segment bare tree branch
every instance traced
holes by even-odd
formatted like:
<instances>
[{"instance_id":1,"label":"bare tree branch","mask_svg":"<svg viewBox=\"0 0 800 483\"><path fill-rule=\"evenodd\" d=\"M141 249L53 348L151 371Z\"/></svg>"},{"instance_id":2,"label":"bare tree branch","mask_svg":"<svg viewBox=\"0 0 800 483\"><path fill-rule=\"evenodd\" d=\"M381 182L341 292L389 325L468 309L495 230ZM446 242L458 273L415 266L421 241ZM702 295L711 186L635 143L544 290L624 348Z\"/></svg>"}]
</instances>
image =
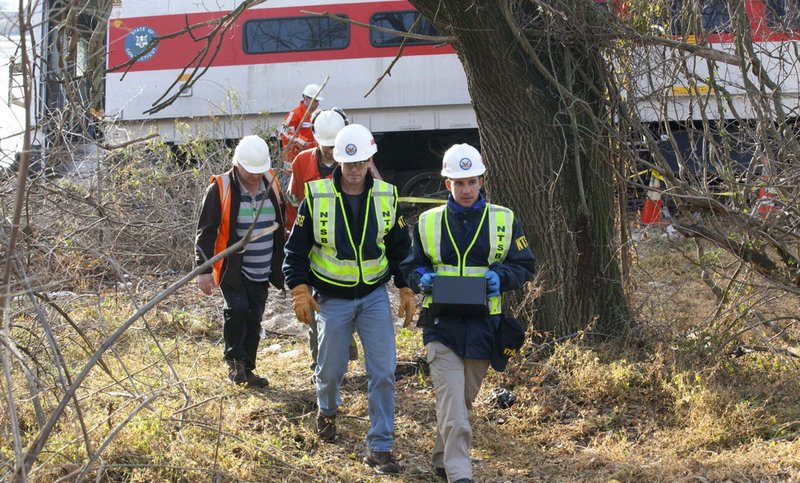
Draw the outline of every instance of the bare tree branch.
<instances>
[{"instance_id":1,"label":"bare tree branch","mask_svg":"<svg viewBox=\"0 0 800 483\"><path fill-rule=\"evenodd\" d=\"M24 463L15 470L15 477L22 478L28 472L65 408L67 403L105 351L109 349L120 336L143 315L199 274L204 272L218 260L222 259L238 250L247 243L271 233L277 229L278 225L274 223L272 226L252 235L249 233L238 241L179 279L144 305L103 341L94 355L88 361L67 390L58 405L51 413L50 418L29 447L24 458Z\"/></svg>"}]
</instances>

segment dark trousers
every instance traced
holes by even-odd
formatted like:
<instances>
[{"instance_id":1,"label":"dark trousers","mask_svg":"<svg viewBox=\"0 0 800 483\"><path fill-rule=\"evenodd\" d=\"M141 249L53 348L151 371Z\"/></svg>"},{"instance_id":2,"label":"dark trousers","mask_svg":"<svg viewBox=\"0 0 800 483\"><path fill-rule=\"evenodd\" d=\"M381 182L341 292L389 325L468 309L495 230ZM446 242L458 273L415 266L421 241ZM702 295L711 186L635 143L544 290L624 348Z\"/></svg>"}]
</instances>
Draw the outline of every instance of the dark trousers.
<instances>
[{"instance_id":1,"label":"dark trousers","mask_svg":"<svg viewBox=\"0 0 800 483\"><path fill-rule=\"evenodd\" d=\"M223 311L224 315L223 337L224 341L224 360L243 360L245 368L251 371L255 369L258 345L260 340L261 322L267 298L268 282L254 282L242 276L240 285L238 286L222 283L220 288L225 302Z\"/></svg>"}]
</instances>

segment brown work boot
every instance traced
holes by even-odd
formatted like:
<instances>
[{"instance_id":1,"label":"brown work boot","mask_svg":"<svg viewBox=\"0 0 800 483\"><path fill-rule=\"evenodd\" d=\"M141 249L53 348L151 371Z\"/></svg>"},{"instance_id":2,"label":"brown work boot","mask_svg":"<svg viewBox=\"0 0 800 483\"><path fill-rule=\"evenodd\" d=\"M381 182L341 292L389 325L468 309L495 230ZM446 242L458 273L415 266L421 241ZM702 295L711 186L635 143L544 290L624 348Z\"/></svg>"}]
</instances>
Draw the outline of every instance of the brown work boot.
<instances>
[{"instance_id":1,"label":"brown work boot","mask_svg":"<svg viewBox=\"0 0 800 483\"><path fill-rule=\"evenodd\" d=\"M364 457L363 462L372 468L379 474L398 474L401 470L400 466L395 459L391 452L374 452L368 450L368 454Z\"/></svg>"},{"instance_id":2,"label":"brown work boot","mask_svg":"<svg viewBox=\"0 0 800 483\"><path fill-rule=\"evenodd\" d=\"M237 385L245 384L246 380L245 370L243 361L233 360L226 360L228 367L228 379L233 383Z\"/></svg>"},{"instance_id":3,"label":"brown work boot","mask_svg":"<svg viewBox=\"0 0 800 483\"><path fill-rule=\"evenodd\" d=\"M264 388L268 387L269 383L267 378L258 376L253 371L249 369L245 369L245 378L244 385L249 388Z\"/></svg>"},{"instance_id":4,"label":"brown work boot","mask_svg":"<svg viewBox=\"0 0 800 483\"><path fill-rule=\"evenodd\" d=\"M325 442L333 442L336 437L336 427L335 420L336 416L326 416L318 413L316 424L316 431L318 436Z\"/></svg>"}]
</instances>

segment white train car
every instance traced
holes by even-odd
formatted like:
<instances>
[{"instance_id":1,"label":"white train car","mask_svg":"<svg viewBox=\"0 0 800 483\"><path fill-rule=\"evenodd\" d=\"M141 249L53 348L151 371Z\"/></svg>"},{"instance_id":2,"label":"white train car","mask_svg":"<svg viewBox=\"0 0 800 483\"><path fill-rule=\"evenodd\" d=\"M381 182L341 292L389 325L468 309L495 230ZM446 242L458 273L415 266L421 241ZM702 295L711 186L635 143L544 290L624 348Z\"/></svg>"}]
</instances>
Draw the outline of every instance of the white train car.
<instances>
[{"instance_id":1,"label":"white train car","mask_svg":"<svg viewBox=\"0 0 800 483\"><path fill-rule=\"evenodd\" d=\"M703 54L694 55L669 46L654 46L638 49L640 70L634 77L629 97L641 120L650 126L661 142L661 150L676 172L680 164L683 169L695 170L726 157L731 158L742 167L748 165L761 140L752 138L753 129L744 129L743 124L754 124L758 116L777 122L775 107L779 105L787 119L793 122L800 116L800 70L797 47L800 20L798 0L747 0L743 2L748 20L754 56L773 84L772 88L751 70L752 60L742 65L729 62L742 56L737 50L734 34L734 20L726 0L708 0L697 3L681 0L671 0L669 26L673 39L713 49L719 53L713 60ZM762 94L768 99L766 111L763 103L753 104L753 86L767 85ZM722 131L731 151L720 150ZM712 135L710 140L704 125L711 127Z\"/></svg>"},{"instance_id":2,"label":"white train car","mask_svg":"<svg viewBox=\"0 0 800 483\"><path fill-rule=\"evenodd\" d=\"M201 37L220 25L219 19L241 4L241 0L122 0L115 3L109 21L108 34L105 115L116 126L108 135L117 142L156 132L167 142L182 143L191 136L219 139L232 139L279 126L285 114L298 105L304 85L327 81L319 108L341 107L354 122L363 124L375 132L380 148L377 162L383 170L401 169L422 170L439 163L448 142L477 142L477 123L467 89L464 71L451 47L436 40L407 39L401 58L392 66L402 39L394 34L360 27L355 22L394 30L409 31L419 15L407 1L271 0L247 9L209 45L209 54L198 60L195 55L208 45ZM438 37L439 33L424 17L414 32ZM184 85L193 66L205 72L188 90ZM151 111L161 98L180 93L173 103L160 110ZM345 17L353 24L312 14L325 12ZM188 26L202 24L190 33L173 34ZM153 49L147 49L152 38L161 38ZM367 94L390 67L391 71Z\"/></svg>"}]
</instances>

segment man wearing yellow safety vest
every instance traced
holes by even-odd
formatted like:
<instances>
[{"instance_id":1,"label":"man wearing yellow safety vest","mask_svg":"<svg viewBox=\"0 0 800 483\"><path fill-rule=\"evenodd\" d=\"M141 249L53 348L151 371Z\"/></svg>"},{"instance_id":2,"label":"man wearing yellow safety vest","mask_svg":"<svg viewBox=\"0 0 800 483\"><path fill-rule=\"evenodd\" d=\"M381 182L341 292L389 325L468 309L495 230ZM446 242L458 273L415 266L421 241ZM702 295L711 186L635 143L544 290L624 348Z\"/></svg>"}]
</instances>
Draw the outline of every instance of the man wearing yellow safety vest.
<instances>
[{"instance_id":1,"label":"man wearing yellow safety vest","mask_svg":"<svg viewBox=\"0 0 800 483\"><path fill-rule=\"evenodd\" d=\"M244 248L220 260L198 277L198 286L207 295L211 295L213 287L220 286L224 300L223 323L224 357L228 366L228 379L238 385L254 388L262 388L268 385L267 379L254 373L261 329L261 320L266 304L268 284L272 283L276 288L283 289L283 275L281 271L285 233L283 226L283 202L275 175L271 168L271 160L266 142L256 135L244 136L235 149L232 169L222 175L214 176L206 191L197 227L196 247L196 263L199 265L239 241L252 228L252 234L278 223L278 228L268 235L248 241Z\"/></svg>"},{"instance_id":2,"label":"man wearing yellow safety vest","mask_svg":"<svg viewBox=\"0 0 800 483\"><path fill-rule=\"evenodd\" d=\"M342 109L335 107L329 110L317 110L311 115L312 130L317 146L300 152L293 160L291 168L291 176L286 193L286 217L287 227L290 231L294 223L300 203L305 198L305 184L310 181L331 177L337 165L333 156L333 150L336 134L350 122ZM309 324L309 342L312 359L311 370L315 371L317 363L317 353L318 341L316 323ZM354 338L349 348L349 360L358 360L357 344ZM382 179L374 163L368 162L369 173L373 179ZM315 375L311 379L315 381Z\"/></svg>"},{"instance_id":3,"label":"man wearing yellow safety vest","mask_svg":"<svg viewBox=\"0 0 800 483\"><path fill-rule=\"evenodd\" d=\"M418 325L423 327L423 337L436 396L437 434L432 456L435 474L452 482L472 482L472 469L469 454L472 437L469 417L473 403L490 364L497 370L504 370L506 358L498 355L496 338L503 323L501 292L519 288L532 277L535 269L533 256L520 225L511 210L487 202L481 193L486 169L479 152L469 144L453 145L444 155L442 174L450 194L446 205L426 211L420 217L414 230L412 252L400 266L410 287L416 293L425 292ZM431 288L435 277L447 276L481 277L486 279L487 315L431 315Z\"/></svg>"},{"instance_id":4,"label":"man wearing yellow safety vest","mask_svg":"<svg viewBox=\"0 0 800 483\"><path fill-rule=\"evenodd\" d=\"M335 137L333 155L339 165L331 178L308 182L305 187L305 198L300 204L297 217L286 247L286 256L283 268L287 284L291 288L294 310L299 321L310 325L314 310L319 336L316 375L318 409L316 431L320 438L330 442L336 438L335 418L340 404L340 386L348 365L348 348L354 326L361 340L368 380L368 408L371 426L366 436L367 452L364 461L378 473L398 473L400 468L392 454L394 425L396 349L392 313L385 283L393 276L400 293L399 317L405 317L404 327L412 321L415 310L414 294L407 288L398 266L407 255L410 245L408 231L402 218L397 212L397 189L392 184L368 176L368 165L378 148L370 131L362 125L352 124L341 129Z\"/></svg>"}]
</instances>

